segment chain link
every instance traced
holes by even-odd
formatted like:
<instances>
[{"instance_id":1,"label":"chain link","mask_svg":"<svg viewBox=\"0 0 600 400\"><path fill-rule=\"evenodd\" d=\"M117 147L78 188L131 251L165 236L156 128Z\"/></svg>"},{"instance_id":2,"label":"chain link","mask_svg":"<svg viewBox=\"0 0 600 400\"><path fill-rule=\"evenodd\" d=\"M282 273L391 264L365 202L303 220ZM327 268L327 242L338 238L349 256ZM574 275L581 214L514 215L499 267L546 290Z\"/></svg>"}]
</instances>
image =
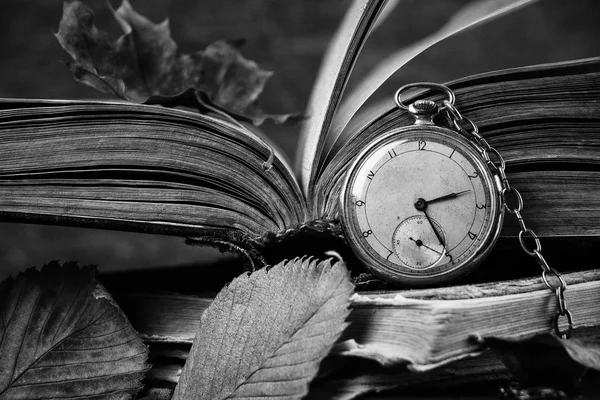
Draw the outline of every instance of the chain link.
<instances>
[{"instance_id":1,"label":"chain link","mask_svg":"<svg viewBox=\"0 0 600 400\"><path fill-rule=\"evenodd\" d=\"M520 230L518 236L519 243L522 249L528 256L533 257L542 270L542 279L547 288L555 294L557 305L557 311L553 319L554 332L560 337L565 339L571 336L574 324L572 316L567 307L564 293L567 288L567 284L559 272L548 265L542 254L542 248L540 240L533 230L528 228L521 213L524 205L523 199L519 191L510 185L506 173L506 163L500 153L494 148L480 135L477 127L473 121L461 115L452 102L445 100L444 104L447 117L450 124L460 133L477 143L482 150L483 158L492 172L498 177L501 187L501 194L502 205L507 212L514 215L519 225ZM566 329L561 329L561 318L566 324Z\"/></svg>"}]
</instances>

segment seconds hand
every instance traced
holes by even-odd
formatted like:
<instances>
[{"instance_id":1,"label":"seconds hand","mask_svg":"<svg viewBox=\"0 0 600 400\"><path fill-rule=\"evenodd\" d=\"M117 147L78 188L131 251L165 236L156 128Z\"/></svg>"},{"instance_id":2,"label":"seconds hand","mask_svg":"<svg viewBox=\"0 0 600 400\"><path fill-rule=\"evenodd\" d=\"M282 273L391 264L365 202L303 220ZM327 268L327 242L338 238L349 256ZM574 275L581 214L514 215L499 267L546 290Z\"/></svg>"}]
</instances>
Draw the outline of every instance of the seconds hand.
<instances>
[{"instance_id":1,"label":"seconds hand","mask_svg":"<svg viewBox=\"0 0 600 400\"><path fill-rule=\"evenodd\" d=\"M416 240L411 237L409 237L410 240L414 242L419 247L424 247L440 255L443 254L434 249L426 245L419 239Z\"/></svg>"}]
</instances>

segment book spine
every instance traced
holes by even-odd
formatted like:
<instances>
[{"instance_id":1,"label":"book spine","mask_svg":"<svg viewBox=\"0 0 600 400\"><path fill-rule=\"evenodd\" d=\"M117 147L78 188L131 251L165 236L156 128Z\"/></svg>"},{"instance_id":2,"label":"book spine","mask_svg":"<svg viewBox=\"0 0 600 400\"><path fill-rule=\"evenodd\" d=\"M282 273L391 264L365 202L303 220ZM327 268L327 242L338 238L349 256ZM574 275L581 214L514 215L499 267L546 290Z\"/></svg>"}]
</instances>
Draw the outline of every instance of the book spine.
<instances>
[{"instance_id":1,"label":"book spine","mask_svg":"<svg viewBox=\"0 0 600 400\"><path fill-rule=\"evenodd\" d=\"M257 250L264 258L268 265L273 265L283 260L298 257L313 257L324 259L333 257L344 261L354 277L365 270L355 257L344 236L339 220L335 219L316 219L311 221L307 221L295 227L278 232L268 232L256 241Z\"/></svg>"}]
</instances>

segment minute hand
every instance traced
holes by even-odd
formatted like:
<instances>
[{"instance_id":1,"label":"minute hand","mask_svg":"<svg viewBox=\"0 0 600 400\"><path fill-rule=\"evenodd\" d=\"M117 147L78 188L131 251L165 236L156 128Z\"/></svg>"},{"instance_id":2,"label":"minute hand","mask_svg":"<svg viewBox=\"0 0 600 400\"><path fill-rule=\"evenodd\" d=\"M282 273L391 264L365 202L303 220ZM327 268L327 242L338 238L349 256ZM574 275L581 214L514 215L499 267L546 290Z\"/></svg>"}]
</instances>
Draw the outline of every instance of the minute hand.
<instances>
[{"instance_id":1,"label":"minute hand","mask_svg":"<svg viewBox=\"0 0 600 400\"><path fill-rule=\"evenodd\" d=\"M458 197L462 194L469 192L471 190L462 190L464 191L456 192L452 193L435 198L430 200L426 200L427 205L428 204Z\"/></svg>"},{"instance_id":2,"label":"minute hand","mask_svg":"<svg viewBox=\"0 0 600 400\"><path fill-rule=\"evenodd\" d=\"M422 210L431 227L441 246L445 249L445 245L444 241L439 233L435 227L432 221L428 215L425 209Z\"/></svg>"}]
</instances>

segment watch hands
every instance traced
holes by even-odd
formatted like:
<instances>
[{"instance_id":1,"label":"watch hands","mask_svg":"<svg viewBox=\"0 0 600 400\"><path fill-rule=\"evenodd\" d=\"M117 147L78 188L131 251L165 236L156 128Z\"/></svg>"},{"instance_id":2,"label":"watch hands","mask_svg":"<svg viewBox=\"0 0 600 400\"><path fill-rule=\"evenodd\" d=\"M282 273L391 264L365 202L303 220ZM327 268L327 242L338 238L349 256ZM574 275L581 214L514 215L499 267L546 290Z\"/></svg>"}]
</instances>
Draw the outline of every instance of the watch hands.
<instances>
[{"instance_id":1,"label":"watch hands","mask_svg":"<svg viewBox=\"0 0 600 400\"><path fill-rule=\"evenodd\" d=\"M416 245L420 247L421 246L423 246L423 242L419 239L416 240L411 237L409 237L409 240L414 241Z\"/></svg>"},{"instance_id":2,"label":"watch hands","mask_svg":"<svg viewBox=\"0 0 600 400\"><path fill-rule=\"evenodd\" d=\"M427 206L428 202L422 198L419 198L414 204L415 208L419 211L423 212L431 227L437 238L439 242L444 248L445 250L445 244L441 236L435 227L432 221L428 215L426 211Z\"/></svg>"},{"instance_id":3,"label":"watch hands","mask_svg":"<svg viewBox=\"0 0 600 400\"><path fill-rule=\"evenodd\" d=\"M438 231L435 227L432 221L428 215L425 209L422 209L423 212L438 240L441 246L445 249L445 244L443 240L443 239Z\"/></svg>"},{"instance_id":4,"label":"watch hands","mask_svg":"<svg viewBox=\"0 0 600 400\"><path fill-rule=\"evenodd\" d=\"M429 200L426 202L429 204L436 202L445 200L455 198L461 195L470 191L470 189L469 189L458 192L452 193L442 196Z\"/></svg>"},{"instance_id":5,"label":"watch hands","mask_svg":"<svg viewBox=\"0 0 600 400\"><path fill-rule=\"evenodd\" d=\"M458 192L456 192L448 194L429 200L425 200L421 198L420 197L414 205L417 210L425 209L427 205L432 203L446 200L458 197L459 196L470 191L470 189L469 189Z\"/></svg>"},{"instance_id":6,"label":"watch hands","mask_svg":"<svg viewBox=\"0 0 600 400\"><path fill-rule=\"evenodd\" d=\"M415 242L415 244L419 247L424 247L440 255L442 255L442 253L426 245L419 239L416 240L411 237L409 237L410 240Z\"/></svg>"},{"instance_id":7,"label":"watch hands","mask_svg":"<svg viewBox=\"0 0 600 400\"><path fill-rule=\"evenodd\" d=\"M464 191L450 193L427 201L426 199L420 198L414 203L415 208L419 211L423 212L438 240L441 245L445 248L445 244L443 239L430 218L426 211L428 204L458 197L462 194L469 192L471 190L462 190Z\"/></svg>"}]
</instances>

